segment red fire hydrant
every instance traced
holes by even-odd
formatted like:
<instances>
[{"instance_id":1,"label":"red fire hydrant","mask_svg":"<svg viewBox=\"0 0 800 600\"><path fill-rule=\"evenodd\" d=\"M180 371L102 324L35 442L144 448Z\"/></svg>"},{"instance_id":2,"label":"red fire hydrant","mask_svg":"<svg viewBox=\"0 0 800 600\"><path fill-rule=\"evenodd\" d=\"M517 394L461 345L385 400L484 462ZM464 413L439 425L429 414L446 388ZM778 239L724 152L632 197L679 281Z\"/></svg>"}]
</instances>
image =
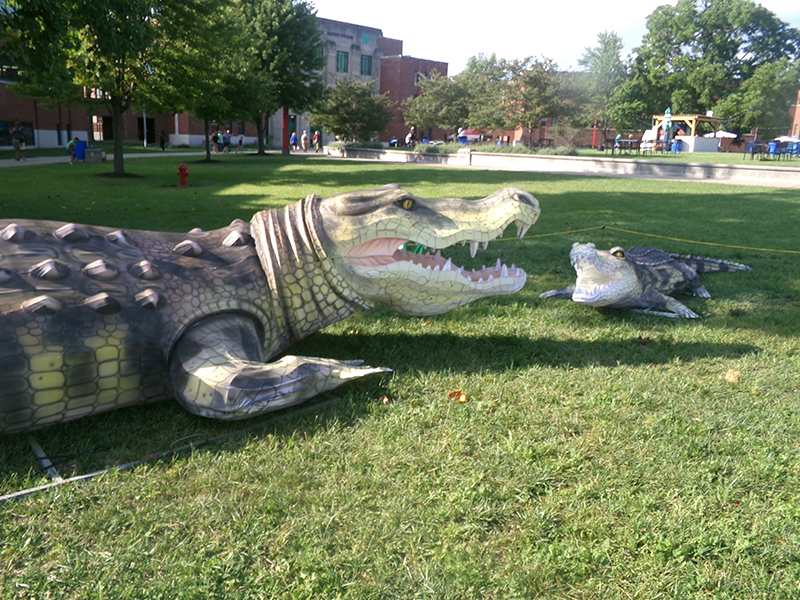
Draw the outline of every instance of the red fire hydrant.
<instances>
[{"instance_id":1,"label":"red fire hydrant","mask_svg":"<svg viewBox=\"0 0 800 600\"><path fill-rule=\"evenodd\" d=\"M180 163L178 170L179 182L179 187L184 188L188 187L187 180L188 174L188 169L185 163Z\"/></svg>"}]
</instances>

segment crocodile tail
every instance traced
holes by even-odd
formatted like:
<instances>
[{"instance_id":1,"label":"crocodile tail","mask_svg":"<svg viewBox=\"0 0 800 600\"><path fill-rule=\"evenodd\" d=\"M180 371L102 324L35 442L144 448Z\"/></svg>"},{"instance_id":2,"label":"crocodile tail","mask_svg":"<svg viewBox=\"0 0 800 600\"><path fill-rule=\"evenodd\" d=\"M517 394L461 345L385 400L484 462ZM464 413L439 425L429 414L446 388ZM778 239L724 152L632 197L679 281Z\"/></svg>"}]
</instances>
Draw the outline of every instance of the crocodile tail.
<instances>
[{"instance_id":1,"label":"crocodile tail","mask_svg":"<svg viewBox=\"0 0 800 600\"><path fill-rule=\"evenodd\" d=\"M698 256L674 254L670 253L670 257L683 263L689 266L698 273L711 272L744 271L750 271L752 268L746 265L729 261Z\"/></svg>"}]
</instances>

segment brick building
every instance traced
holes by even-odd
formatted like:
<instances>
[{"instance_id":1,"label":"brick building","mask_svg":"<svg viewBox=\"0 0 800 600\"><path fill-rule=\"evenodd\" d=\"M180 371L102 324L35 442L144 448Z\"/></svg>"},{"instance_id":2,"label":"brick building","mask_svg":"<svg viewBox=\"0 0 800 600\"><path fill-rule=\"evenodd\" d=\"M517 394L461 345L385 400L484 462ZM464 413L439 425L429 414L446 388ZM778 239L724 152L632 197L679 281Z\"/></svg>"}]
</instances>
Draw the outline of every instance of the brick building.
<instances>
[{"instance_id":1,"label":"brick building","mask_svg":"<svg viewBox=\"0 0 800 600\"><path fill-rule=\"evenodd\" d=\"M409 129L404 121L401 107L401 103L408 98L418 96L420 92L420 81L436 76L447 77L448 64L444 62L422 59L402 55L402 44L395 55L384 57L381 62L382 74L380 81L380 94L386 93L394 106L393 110L395 117L380 136L381 142L387 142L394 136L400 141L404 140ZM418 134L418 140L426 138L433 140L443 140L448 133L438 128Z\"/></svg>"},{"instance_id":2,"label":"brick building","mask_svg":"<svg viewBox=\"0 0 800 600\"><path fill-rule=\"evenodd\" d=\"M325 86L333 86L339 79L354 77L363 81L375 81L376 92L387 92L394 103L395 120L379 138L387 143L393 134L403 138L407 130L400 111L401 100L420 92L417 86L420 77L429 77L435 70L447 75L447 64L402 56L402 40L384 37L381 29L326 19L317 18L325 45L326 65L321 73ZM8 87L17 73L13 68L0 69L0 147L11 147L8 132L17 118L29 133L28 145L32 147L63 147L72 136L87 141L91 134L95 140L111 141L112 137L111 116L102 109L92 113L83 108L70 108L63 104L20 97ZM158 143L159 133L164 130L170 145L202 146L204 139L204 123L185 114L152 115L127 111L123 116L124 137L127 142ZM211 124L211 131L229 129L236 139L241 134L246 144L254 144L256 132L252 123L227 121ZM282 130L282 110L267 119L265 136L267 145L280 147ZM306 115L291 113L289 131L311 131L313 126ZM334 141L323 133L323 142Z\"/></svg>"},{"instance_id":3,"label":"brick building","mask_svg":"<svg viewBox=\"0 0 800 600\"><path fill-rule=\"evenodd\" d=\"M798 90L797 100L790 110L792 117L792 124L790 129L789 134L794 137L800 137L800 90Z\"/></svg>"}]
</instances>

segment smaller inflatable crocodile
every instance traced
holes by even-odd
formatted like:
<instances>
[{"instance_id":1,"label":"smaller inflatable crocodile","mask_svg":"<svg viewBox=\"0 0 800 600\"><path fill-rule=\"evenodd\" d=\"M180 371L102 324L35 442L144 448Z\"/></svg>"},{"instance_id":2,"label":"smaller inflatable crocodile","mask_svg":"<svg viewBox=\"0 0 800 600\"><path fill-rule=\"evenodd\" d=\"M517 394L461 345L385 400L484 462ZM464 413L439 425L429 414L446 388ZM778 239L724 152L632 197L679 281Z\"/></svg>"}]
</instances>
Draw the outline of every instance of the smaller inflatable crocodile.
<instances>
[{"instance_id":1,"label":"smaller inflatable crocodile","mask_svg":"<svg viewBox=\"0 0 800 600\"><path fill-rule=\"evenodd\" d=\"M570 298L576 302L598 307L631 308L642 308L641 312L679 318L699 318L697 314L671 296L676 292L690 288L690 294L708 299L711 295L700 283L697 273L752 270L748 266L722 260L669 253L650 247L632 247L627 251L617 246L608 251L598 251L593 243L582 244L574 243L570 254L570 260L577 273L577 280L574 286L549 291L539 296L543 298Z\"/></svg>"}]
</instances>

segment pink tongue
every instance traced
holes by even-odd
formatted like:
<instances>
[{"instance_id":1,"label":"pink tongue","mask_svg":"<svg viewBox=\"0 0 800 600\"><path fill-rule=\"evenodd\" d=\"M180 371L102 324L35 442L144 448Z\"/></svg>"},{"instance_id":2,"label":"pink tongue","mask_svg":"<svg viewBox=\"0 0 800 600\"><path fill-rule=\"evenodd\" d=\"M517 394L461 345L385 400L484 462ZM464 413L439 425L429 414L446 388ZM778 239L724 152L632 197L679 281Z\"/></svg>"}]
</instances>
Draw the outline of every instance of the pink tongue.
<instances>
[{"instance_id":1,"label":"pink tongue","mask_svg":"<svg viewBox=\"0 0 800 600\"><path fill-rule=\"evenodd\" d=\"M346 254L347 259L360 259L369 258L375 256L386 256L391 257L400 245L404 244L408 240L397 238L380 238L360 245L350 249Z\"/></svg>"},{"instance_id":2,"label":"pink tongue","mask_svg":"<svg viewBox=\"0 0 800 600\"><path fill-rule=\"evenodd\" d=\"M375 267L384 266L396 262L396 261L392 256L383 255L379 256L369 256L361 258L349 258L350 262L356 265L366 267Z\"/></svg>"}]
</instances>

